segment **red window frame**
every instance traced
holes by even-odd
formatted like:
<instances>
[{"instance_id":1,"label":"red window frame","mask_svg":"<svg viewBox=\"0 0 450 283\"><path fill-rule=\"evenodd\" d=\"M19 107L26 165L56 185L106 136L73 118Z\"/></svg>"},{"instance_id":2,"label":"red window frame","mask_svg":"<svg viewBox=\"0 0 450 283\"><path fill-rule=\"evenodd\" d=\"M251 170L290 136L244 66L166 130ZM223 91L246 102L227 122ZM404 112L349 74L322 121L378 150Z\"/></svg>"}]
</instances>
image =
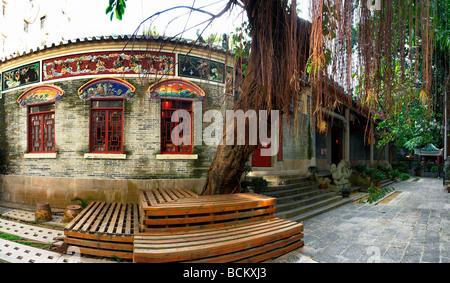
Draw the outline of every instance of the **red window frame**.
<instances>
[{"instance_id":1,"label":"red window frame","mask_svg":"<svg viewBox=\"0 0 450 283\"><path fill-rule=\"evenodd\" d=\"M28 108L28 153L55 153L55 112L54 103L48 103L50 104L29 105ZM47 110L35 112L31 112L32 108L37 107L47 106L48 105L53 105L52 110Z\"/></svg>"},{"instance_id":2,"label":"red window frame","mask_svg":"<svg viewBox=\"0 0 450 283\"><path fill-rule=\"evenodd\" d=\"M193 152L193 105L192 101L185 100L165 99L161 99L161 154L192 154ZM180 122L171 122L172 113L178 110L186 110L189 114L191 119L190 128L191 129L187 129L190 136L191 141L190 145L183 145L177 146L172 143L171 137L171 133L174 127L180 124ZM184 128L182 134L185 134Z\"/></svg>"},{"instance_id":3,"label":"red window frame","mask_svg":"<svg viewBox=\"0 0 450 283\"><path fill-rule=\"evenodd\" d=\"M90 134L89 143L90 153L113 154L123 154L123 130L124 126L123 123L124 103L125 103L124 99L91 99L90 104ZM122 106L117 107L101 106L93 106L98 101L104 102L113 101L122 101ZM98 117L104 119L100 121L96 121ZM96 138L100 136L100 139Z\"/></svg>"}]
</instances>

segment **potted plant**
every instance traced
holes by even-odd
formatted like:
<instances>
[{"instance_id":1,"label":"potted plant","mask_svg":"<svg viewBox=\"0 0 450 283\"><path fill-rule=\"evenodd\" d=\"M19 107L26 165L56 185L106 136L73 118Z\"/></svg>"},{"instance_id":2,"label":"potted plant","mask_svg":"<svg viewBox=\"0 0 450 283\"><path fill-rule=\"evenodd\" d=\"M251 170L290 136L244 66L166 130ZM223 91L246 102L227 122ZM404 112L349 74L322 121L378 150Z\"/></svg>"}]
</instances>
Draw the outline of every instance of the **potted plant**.
<instances>
[{"instance_id":1,"label":"potted plant","mask_svg":"<svg viewBox=\"0 0 450 283\"><path fill-rule=\"evenodd\" d=\"M320 177L318 178L319 184L319 189L324 190L328 188L328 185L324 178Z\"/></svg>"},{"instance_id":2,"label":"potted plant","mask_svg":"<svg viewBox=\"0 0 450 283\"><path fill-rule=\"evenodd\" d=\"M380 187L381 185L381 181L386 178L385 174L379 171L376 171L374 178L375 183L376 187Z\"/></svg>"},{"instance_id":3,"label":"potted plant","mask_svg":"<svg viewBox=\"0 0 450 283\"><path fill-rule=\"evenodd\" d=\"M310 180L312 181L316 180L316 175L319 171L318 167L314 166L310 166L308 167L308 171L311 175L310 176Z\"/></svg>"},{"instance_id":4,"label":"potted plant","mask_svg":"<svg viewBox=\"0 0 450 283\"><path fill-rule=\"evenodd\" d=\"M267 188L268 184L268 183L265 179L261 177L258 177L251 180L251 183L254 189L255 193L259 193L266 188Z\"/></svg>"}]
</instances>

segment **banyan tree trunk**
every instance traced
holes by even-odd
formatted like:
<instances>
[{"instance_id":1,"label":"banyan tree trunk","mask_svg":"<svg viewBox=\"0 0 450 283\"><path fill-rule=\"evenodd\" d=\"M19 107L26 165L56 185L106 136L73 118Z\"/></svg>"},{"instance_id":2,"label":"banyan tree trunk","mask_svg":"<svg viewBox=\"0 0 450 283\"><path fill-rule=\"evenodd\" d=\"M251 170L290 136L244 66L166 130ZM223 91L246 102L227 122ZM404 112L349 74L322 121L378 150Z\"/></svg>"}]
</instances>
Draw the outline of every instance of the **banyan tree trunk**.
<instances>
[{"instance_id":1,"label":"banyan tree trunk","mask_svg":"<svg viewBox=\"0 0 450 283\"><path fill-rule=\"evenodd\" d=\"M242 109L245 113L249 109L257 111L266 109L270 120L270 110L279 110L280 114L289 112L289 106L298 103L299 88L298 87L299 75L304 68L308 56L309 38L308 24L299 20L297 16L295 1L288 5L288 1L274 0L244 0L245 8L251 28L252 44L245 78L240 86L241 91L240 96L232 110ZM249 160L250 155L256 150L257 145L249 145L246 134L246 145L226 145L226 142L218 146L216 154L208 171L205 185L202 194L229 194L240 191L240 180L245 163ZM248 121L246 121L246 133L248 133ZM226 135L224 130L224 140Z\"/></svg>"}]
</instances>

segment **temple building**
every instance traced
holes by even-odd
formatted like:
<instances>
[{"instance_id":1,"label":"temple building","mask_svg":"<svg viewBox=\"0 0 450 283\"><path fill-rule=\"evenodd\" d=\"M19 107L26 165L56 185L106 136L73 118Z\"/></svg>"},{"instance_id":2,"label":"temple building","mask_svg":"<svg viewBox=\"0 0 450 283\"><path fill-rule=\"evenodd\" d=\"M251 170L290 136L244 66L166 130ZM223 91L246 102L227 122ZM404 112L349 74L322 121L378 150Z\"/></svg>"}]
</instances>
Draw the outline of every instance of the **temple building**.
<instances>
[{"instance_id":1,"label":"temple building","mask_svg":"<svg viewBox=\"0 0 450 283\"><path fill-rule=\"evenodd\" d=\"M65 41L11 57L0 62L1 83L0 124L1 135L0 176L0 196L2 201L32 204L45 200L55 206L64 207L75 197L112 202L136 202L139 190L160 187L182 187L201 193L207 171L216 151L216 146L197 140L211 121L199 121L208 110L218 110L225 115L225 109L231 109L238 93L234 85L234 56L222 47L214 47L201 43L157 37L150 40L138 37L108 36ZM343 104L342 111L330 112L328 124L321 128L310 127L310 87L306 87L292 111L298 111L297 122L282 115L278 140L280 144L278 153L273 156L263 156L259 147L248 162L255 172L275 174L293 174L306 175L309 166L316 166L327 171L332 164L344 159L369 164L373 161L376 148L364 141L367 121L352 105ZM183 127L181 136L172 136L176 127ZM182 137L190 142L180 144L176 139Z\"/></svg>"}]
</instances>

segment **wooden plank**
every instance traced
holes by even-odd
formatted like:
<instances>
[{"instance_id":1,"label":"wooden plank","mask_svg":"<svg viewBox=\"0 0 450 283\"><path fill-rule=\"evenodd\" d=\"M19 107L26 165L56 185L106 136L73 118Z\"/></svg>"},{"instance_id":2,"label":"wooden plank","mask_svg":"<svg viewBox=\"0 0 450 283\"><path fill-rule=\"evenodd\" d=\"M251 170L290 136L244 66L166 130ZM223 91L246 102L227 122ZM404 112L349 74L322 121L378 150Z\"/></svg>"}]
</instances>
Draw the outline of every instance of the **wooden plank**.
<instances>
[{"instance_id":1,"label":"wooden plank","mask_svg":"<svg viewBox=\"0 0 450 283\"><path fill-rule=\"evenodd\" d=\"M170 248L159 245L153 248L146 247L145 245L141 246L135 239L134 246L134 259L141 259L145 258L146 262L165 262L184 261L198 259L206 256L215 256L251 248L292 236L299 233L295 226L291 226L262 234L248 236L237 239L230 239L225 241L210 243L204 243L199 240L200 245L196 245L184 246Z\"/></svg>"},{"instance_id":2,"label":"wooden plank","mask_svg":"<svg viewBox=\"0 0 450 283\"><path fill-rule=\"evenodd\" d=\"M146 191L142 190L140 190L139 195L139 203L141 208L142 206L142 209L148 209L146 208L150 207L148 203L149 200L147 200Z\"/></svg>"},{"instance_id":3,"label":"wooden plank","mask_svg":"<svg viewBox=\"0 0 450 283\"><path fill-rule=\"evenodd\" d=\"M71 222L66 225L64 229L70 230L71 229L88 213L89 213L90 209L95 205L95 202L90 202L88 206L79 213Z\"/></svg>"},{"instance_id":4,"label":"wooden plank","mask_svg":"<svg viewBox=\"0 0 450 283\"><path fill-rule=\"evenodd\" d=\"M115 251L98 249L82 247L78 247L81 254L84 254L96 256L105 257L109 258L114 256L123 259L132 259L133 257L133 252L127 251Z\"/></svg>"},{"instance_id":5,"label":"wooden plank","mask_svg":"<svg viewBox=\"0 0 450 283\"><path fill-rule=\"evenodd\" d=\"M127 204L126 220L125 231L124 233L127 234L131 234L132 216L132 204Z\"/></svg>"},{"instance_id":6,"label":"wooden plank","mask_svg":"<svg viewBox=\"0 0 450 283\"><path fill-rule=\"evenodd\" d=\"M180 191L180 189L175 188L171 190L173 191L172 192L180 199L183 199L185 197L184 194L183 195Z\"/></svg>"},{"instance_id":7,"label":"wooden plank","mask_svg":"<svg viewBox=\"0 0 450 283\"><path fill-rule=\"evenodd\" d=\"M116 207L112 218L109 225L107 232L108 234L112 234L113 233L115 229L115 225L122 205L121 203L118 203Z\"/></svg>"},{"instance_id":8,"label":"wooden plank","mask_svg":"<svg viewBox=\"0 0 450 283\"><path fill-rule=\"evenodd\" d=\"M101 202L100 204L91 215L84 225L81 229L80 231L87 231L88 229L93 223L96 219L96 216L100 213L102 209L105 205L107 203Z\"/></svg>"},{"instance_id":9,"label":"wooden plank","mask_svg":"<svg viewBox=\"0 0 450 283\"><path fill-rule=\"evenodd\" d=\"M245 259L237 261L239 263L256 263L273 258L278 257L282 255L287 253L304 246L304 244L303 240L296 240L290 244L286 243L281 247L280 248L267 251L255 256L249 257Z\"/></svg>"},{"instance_id":10,"label":"wooden plank","mask_svg":"<svg viewBox=\"0 0 450 283\"><path fill-rule=\"evenodd\" d=\"M233 253L222 255L215 257L208 257L201 259L196 260L191 262L200 263L222 263L235 262L256 263L275 257L275 253L282 253L278 255L280 255L288 252L296 248L303 246L302 234L298 234L289 238L274 242L270 243L254 248L244 250Z\"/></svg>"},{"instance_id":11,"label":"wooden plank","mask_svg":"<svg viewBox=\"0 0 450 283\"><path fill-rule=\"evenodd\" d=\"M138 204L133 204L134 209L133 228L133 233L134 235L139 233L140 231L139 226L140 228L139 215L139 209Z\"/></svg>"},{"instance_id":12,"label":"wooden plank","mask_svg":"<svg viewBox=\"0 0 450 283\"><path fill-rule=\"evenodd\" d=\"M171 218L147 219L144 221L145 225L153 226L162 225L170 225L191 224L206 223L210 222L227 221L232 221L237 220L242 218L255 217L263 215L271 214L275 212L275 208L272 207L267 209L262 209L250 211L239 212L220 215L215 214L211 214L206 216L189 215L189 217L180 216L175 218Z\"/></svg>"},{"instance_id":13,"label":"wooden plank","mask_svg":"<svg viewBox=\"0 0 450 283\"><path fill-rule=\"evenodd\" d=\"M127 204L122 204L122 206L119 218L118 219L116 230L116 234L123 234L123 228L125 220L126 212L126 210Z\"/></svg>"},{"instance_id":14,"label":"wooden plank","mask_svg":"<svg viewBox=\"0 0 450 283\"><path fill-rule=\"evenodd\" d=\"M129 235L127 236L119 235L121 236L116 235L98 234L87 233L72 231L65 231L65 236L68 237L85 239L101 241L116 242L121 242L132 243L134 240L133 236Z\"/></svg>"},{"instance_id":15,"label":"wooden plank","mask_svg":"<svg viewBox=\"0 0 450 283\"><path fill-rule=\"evenodd\" d=\"M98 227L102 222L103 218L111 204L110 203L106 203L102 209L101 213L98 216L95 222L92 226L89 232L94 233L95 233Z\"/></svg>"},{"instance_id":16,"label":"wooden plank","mask_svg":"<svg viewBox=\"0 0 450 283\"><path fill-rule=\"evenodd\" d=\"M164 189L167 194L169 195L172 200L173 201L177 201L179 198L173 193L171 189Z\"/></svg>"},{"instance_id":17,"label":"wooden plank","mask_svg":"<svg viewBox=\"0 0 450 283\"><path fill-rule=\"evenodd\" d=\"M150 201L150 206L149 208L153 207L158 205L158 203L154 196L153 195L153 194L150 190L149 192L145 192L146 196L147 196L149 201Z\"/></svg>"},{"instance_id":18,"label":"wooden plank","mask_svg":"<svg viewBox=\"0 0 450 283\"><path fill-rule=\"evenodd\" d=\"M89 209L82 219L79 220L77 224L73 227L73 230L79 230L85 223L90 217L95 210L101 203L102 202L95 202L93 206Z\"/></svg>"},{"instance_id":19,"label":"wooden plank","mask_svg":"<svg viewBox=\"0 0 450 283\"><path fill-rule=\"evenodd\" d=\"M107 241L97 241L84 239L72 238L70 237L66 239L68 244L79 246L88 247L99 249L110 250L129 251L133 251L133 244L131 243L105 242Z\"/></svg>"},{"instance_id":20,"label":"wooden plank","mask_svg":"<svg viewBox=\"0 0 450 283\"><path fill-rule=\"evenodd\" d=\"M163 205L158 207L151 207L145 211L147 214L164 216L169 215L199 214L216 212L225 211L229 211L242 210L251 208L254 204L250 202L240 202L236 203L232 202L227 202L219 203L209 202L211 203L199 204L200 203L192 204L186 204L174 206L169 203ZM276 203L270 200L257 206L260 207L272 206Z\"/></svg>"},{"instance_id":21,"label":"wooden plank","mask_svg":"<svg viewBox=\"0 0 450 283\"><path fill-rule=\"evenodd\" d=\"M245 239L253 237L258 237L275 231L279 231L287 229L297 229L298 223L291 222L289 221L285 221L278 225L274 225L269 227L264 227L263 229L253 230L249 230L245 233L233 233L225 234L219 237L202 236L186 241L163 243L159 241L150 240L150 241L144 239L140 240L135 238L136 245L139 245L139 248L151 248L164 249L168 252L175 250L179 250L185 248L190 249L188 248L196 249L196 247L207 245L220 245L231 241L235 241L239 239Z\"/></svg>"},{"instance_id":22,"label":"wooden plank","mask_svg":"<svg viewBox=\"0 0 450 283\"><path fill-rule=\"evenodd\" d=\"M109 206L111 205L110 203L106 203L105 206L103 206L102 210L98 216L94 223L89 230L90 233L95 233L96 230L97 232L98 225L99 227L101 222L102 224L102 220L108 210Z\"/></svg>"},{"instance_id":23,"label":"wooden plank","mask_svg":"<svg viewBox=\"0 0 450 283\"><path fill-rule=\"evenodd\" d=\"M106 229L108 226L112 213L114 212L117 205L117 203L112 203L110 207L109 208L108 212L102 223L98 231L98 233L103 233L107 230Z\"/></svg>"},{"instance_id":24,"label":"wooden plank","mask_svg":"<svg viewBox=\"0 0 450 283\"><path fill-rule=\"evenodd\" d=\"M185 233L194 231L199 230L200 226L179 226L181 227L173 226L169 226L166 228L162 228L156 227L158 228L142 225L142 230L139 234L159 233L163 234L164 233ZM244 219L234 222L221 222L212 224L204 225L200 228L213 229L228 228L234 225L239 225L251 223L255 220L249 219ZM273 215L260 216L258 220L264 220L268 221L276 217Z\"/></svg>"},{"instance_id":25,"label":"wooden plank","mask_svg":"<svg viewBox=\"0 0 450 283\"><path fill-rule=\"evenodd\" d=\"M151 191L150 195L153 194L158 204L163 204L167 202L165 200L157 189L155 189Z\"/></svg>"},{"instance_id":26,"label":"wooden plank","mask_svg":"<svg viewBox=\"0 0 450 283\"><path fill-rule=\"evenodd\" d=\"M164 191L166 190L161 189L157 189L163 198L164 198L165 202L169 202L172 201L171 197Z\"/></svg>"},{"instance_id":27,"label":"wooden plank","mask_svg":"<svg viewBox=\"0 0 450 283\"><path fill-rule=\"evenodd\" d=\"M236 231L250 229L260 229L267 225L276 225L283 222L287 221L274 216L270 219L263 220L248 222L250 223L244 223L234 226L219 227L209 228L197 229L190 231L185 231L178 233L165 233L167 232L159 233L154 232L150 233L140 233L135 235L136 240L144 237L148 240L172 239L175 241L186 241L187 238L198 238L199 236L210 235L218 237L222 234L227 234L231 232Z\"/></svg>"},{"instance_id":28,"label":"wooden plank","mask_svg":"<svg viewBox=\"0 0 450 283\"><path fill-rule=\"evenodd\" d=\"M243 236L252 231L257 231L261 233L269 229L282 227L281 225L285 224L286 220L279 219L277 220L268 222L266 221L262 221L255 223L240 225L219 229L198 229L194 232L188 233L181 233L175 234L171 233L159 234L149 234L145 236L141 234L135 235L135 240L141 243L162 244L169 244L173 243L175 244L183 242L184 243L201 240L213 240L220 238L232 236L234 237L239 236Z\"/></svg>"},{"instance_id":29,"label":"wooden plank","mask_svg":"<svg viewBox=\"0 0 450 283\"><path fill-rule=\"evenodd\" d=\"M184 188L180 188L182 189L179 189L181 193L185 195L187 197L198 197L198 195L192 191Z\"/></svg>"}]
</instances>

